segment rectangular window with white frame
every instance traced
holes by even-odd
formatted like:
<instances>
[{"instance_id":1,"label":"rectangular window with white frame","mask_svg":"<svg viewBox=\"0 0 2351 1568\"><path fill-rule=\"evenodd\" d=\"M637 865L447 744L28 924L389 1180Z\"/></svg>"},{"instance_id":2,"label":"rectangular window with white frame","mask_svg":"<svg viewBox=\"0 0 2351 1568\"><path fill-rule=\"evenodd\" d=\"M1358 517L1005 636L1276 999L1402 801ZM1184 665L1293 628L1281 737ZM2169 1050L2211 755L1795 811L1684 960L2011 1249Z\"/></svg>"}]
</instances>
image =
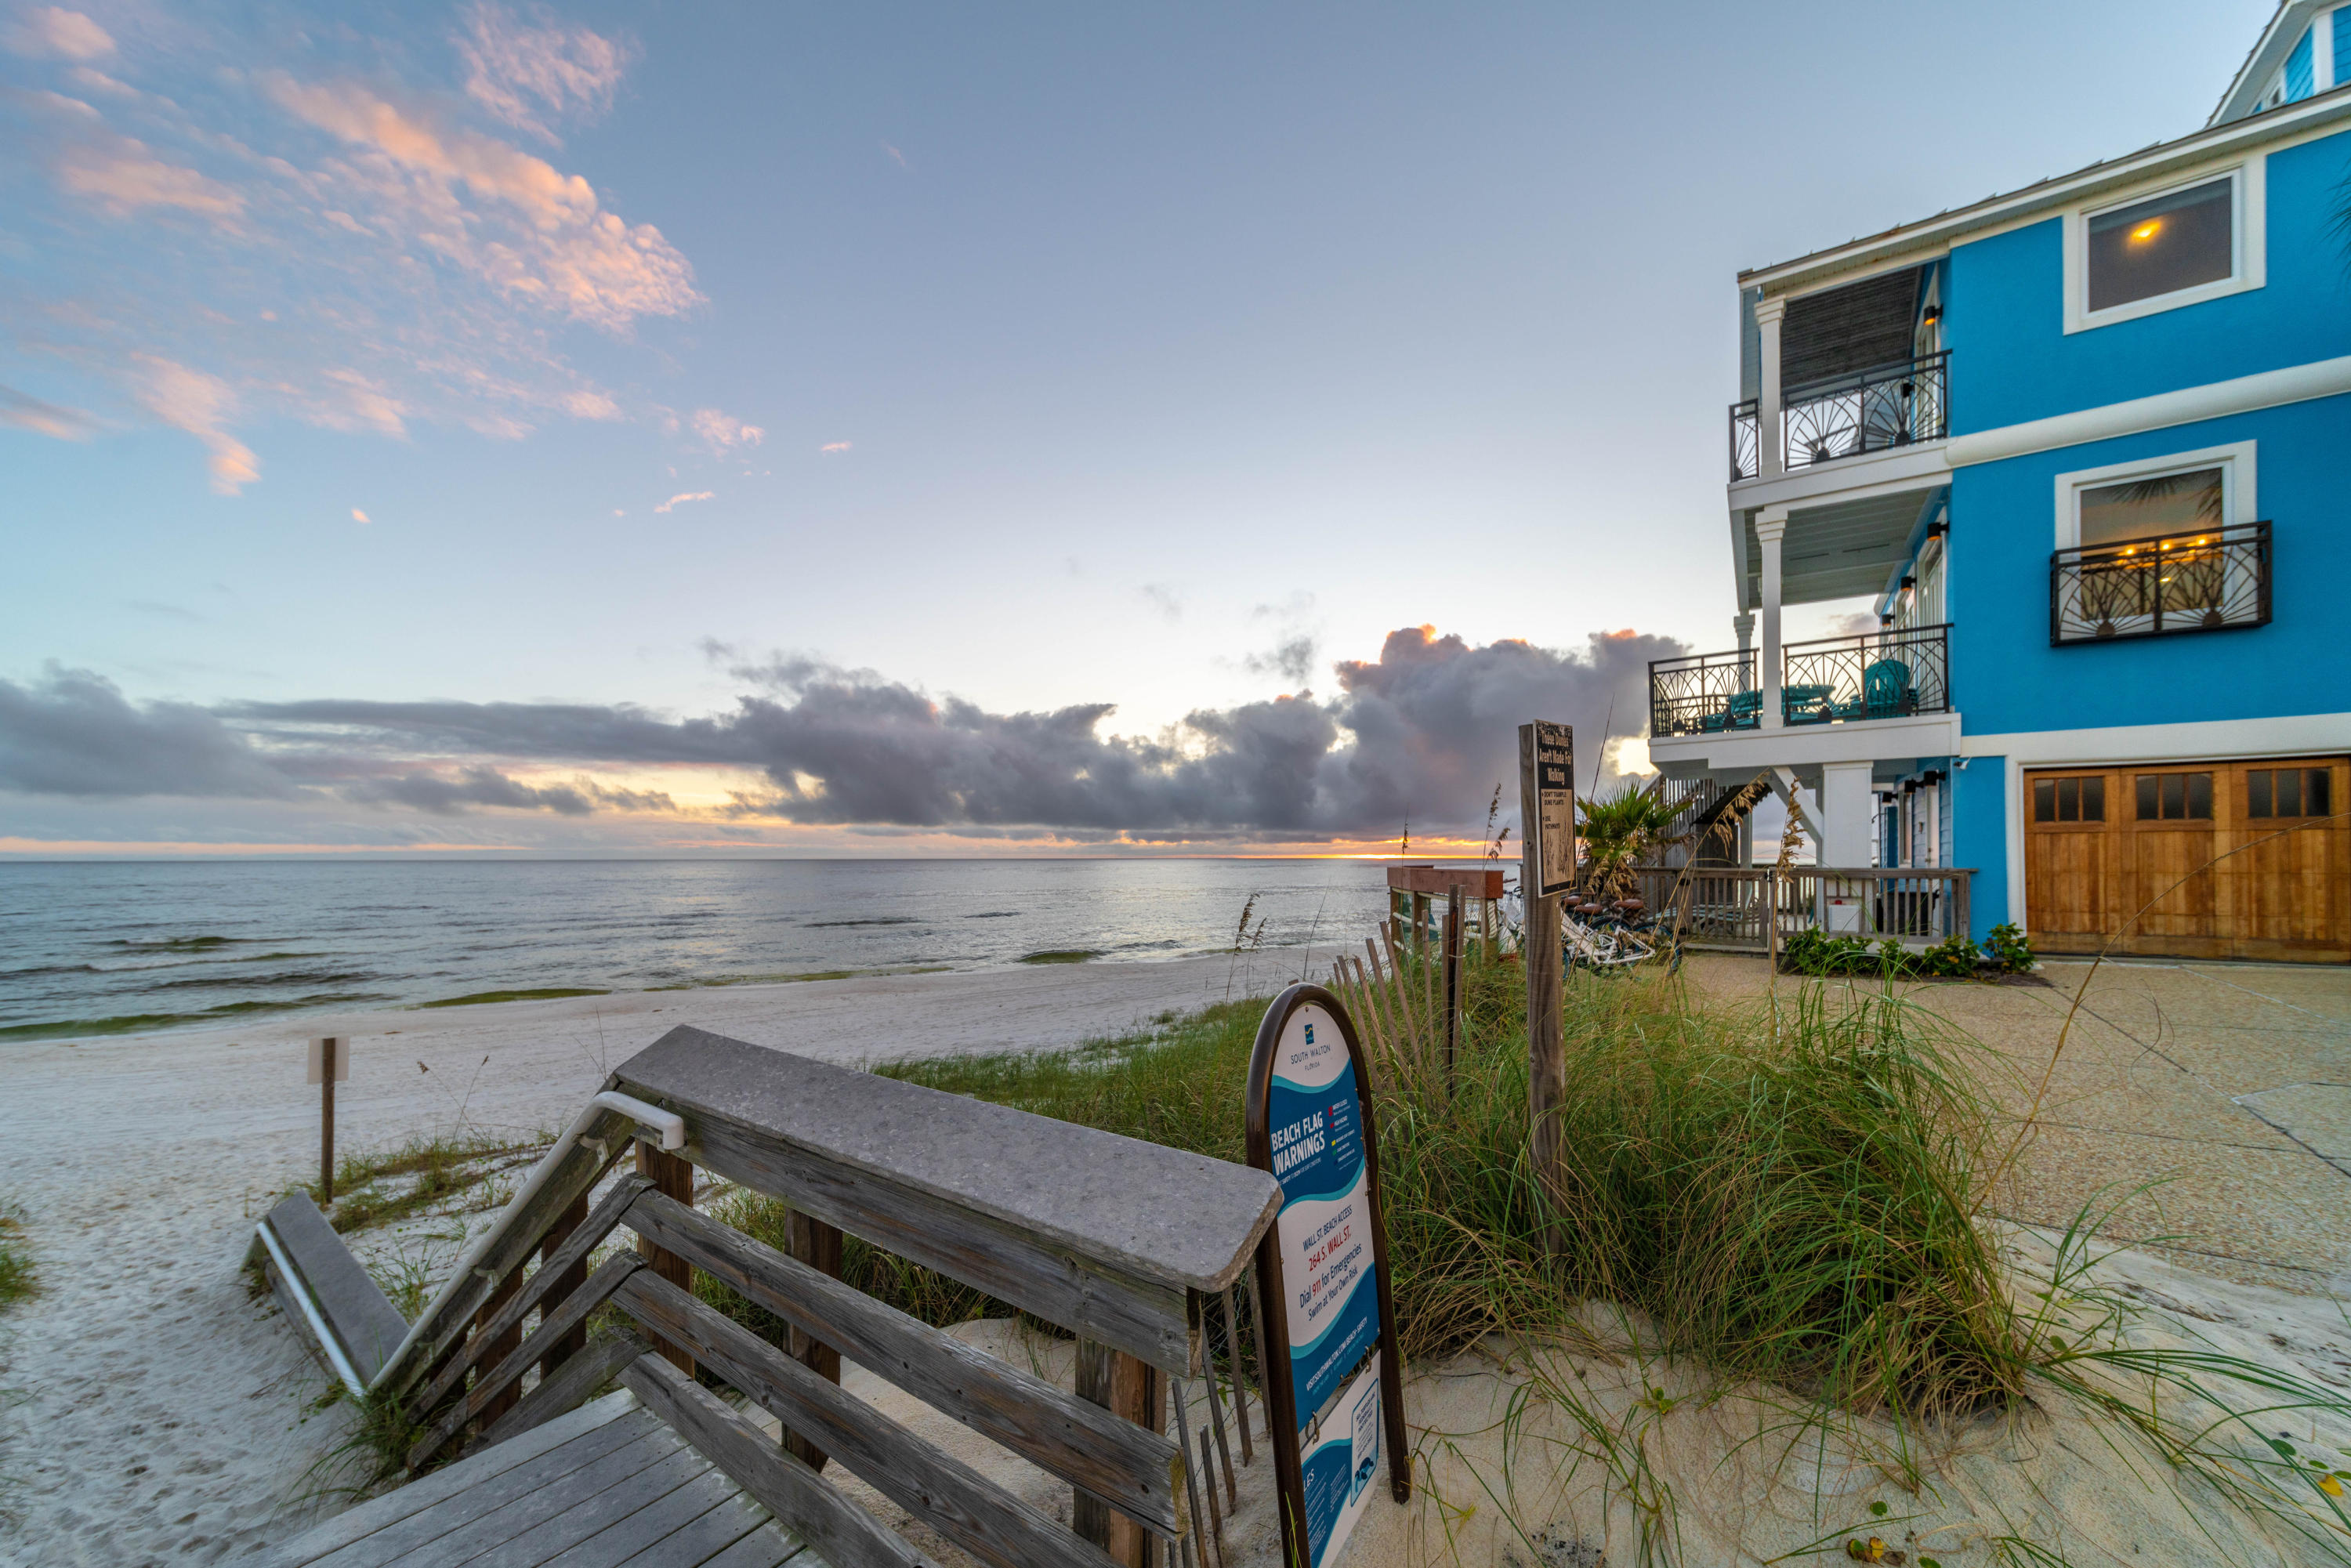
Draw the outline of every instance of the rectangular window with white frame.
<instances>
[{"instance_id":1,"label":"rectangular window with white frame","mask_svg":"<svg viewBox=\"0 0 2351 1568\"><path fill-rule=\"evenodd\" d=\"M2258 153L2240 163L2117 201L2077 209L2066 215L2064 329L2070 334L2261 287L2265 278L2265 164Z\"/></svg>"},{"instance_id":2,"label":"rectangular window with white frame","mask_svg":"<svg viewBox=\"0 0 2351 1568\"><path fill-rule=\"evenodd\" d=\"M2052 643L2058 644L2263 624L2269 619L2270 544L2267 527L2258 517L2255 442L2246 442L2059 475L2056 478L2055 549L2052 558Z\"/></svg>"}]
</instances>

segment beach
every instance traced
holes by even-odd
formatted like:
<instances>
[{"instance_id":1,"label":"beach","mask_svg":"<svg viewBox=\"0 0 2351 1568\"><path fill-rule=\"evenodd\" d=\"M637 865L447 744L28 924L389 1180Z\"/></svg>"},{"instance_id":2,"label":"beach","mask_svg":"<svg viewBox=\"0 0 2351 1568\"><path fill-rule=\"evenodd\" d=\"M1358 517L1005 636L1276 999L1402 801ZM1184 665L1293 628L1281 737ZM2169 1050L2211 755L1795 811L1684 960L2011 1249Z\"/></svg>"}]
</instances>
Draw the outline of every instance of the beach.
<instances>
[{"instance_id":1,"label":"beach","mask_svg":"<svg viewBox=\"0 0 2351 1568\"><path fill-rule=\"evenodd\" d=\"M316 1177L319 1092L303 1082L306 1038L318 1032L349 1037L353 1075L337 1092L340 1147L384 1149L423 1135L476 1133L527 1143L566 1121L611 1067L679 1022L839 1062L1074 1046L1231 996L1266 995L1298 975L1296 953L1155 963L1050 965L306 1018L246 1028L17 1044L4 1071L21 1147L8 1176L44 1288L0 1322L2 1555L20 1562L108 1563L236 1561L341 1504L324 1493L350 1413L270 1297L251 1297L239 1267L256 1219L281 1192ZM2046 1260L2046 1235L2095 1193L2168 1182L2126 1201L2111 1229L2120 1243L2166 1238L2161 1256L2122 1250L2100 1270L2167 1342L2212 1341L2335 1387L2351 1385L2351 1338L2335 1298L2351 1266L2339 1084L2351 1080L2351 978L2332 971L2117 965L2095 977L2043 1099L2044 1118L2010 1214L2021 1269ZM1535 1489L1568 1540L1627 1530L1583 1471L1558 1479L1572 1432L1510 1450L1489 1417L1529 1373L1499 1342L1416 1375L1408 1406L1444 1490L1458 1501L1500 1479ZM2063 1421L1971 1441L1934 1542L1953 1562L1982 1561L1951 1546L2001 1511L2078 1512L2099 1540L2137 1532L2184 1543L2185 1517L2118 1493L2126 1474L2086 1427ZM1911 995L1998 1051L2021 1074L2004 1093L2022 1113L2086 968L2051 965L2046 986L1917 986ZM1709 1483L1742 1406L1659 1415L1656 1452L1679 1478L1692 1540L1729 1550L1744 1527ZM1698 1373L1635 1353L1584 1370L1612 1410ZM1688 973L1701 993L1751 999L1766 979L1757 961L1700 955ZM1381 1536L1380 1562L1423 1562L1442 1546L1441 1520L1423 1514ZM1754 1526L1773 1542L1815 1526L1818 1507L1876 1485L1859 1460L1814 1497L1815 1513ZM1462 1531L1463 1561L1503 1563L1520 1549L1490 1508ZM378 1270L431 1225L350 1238ZM1793 1495L1746 1475L1740 1494L1785 1513ZM444 1267L460 1234L444 1221L428 1250ZM862 1375L852 1382L877 1401L895 1396Z\"/></svg>"},{"instance_id":2,"label":"beach","mask_svg":"<svg viewBox=\"0 0 2351 1568\"><path fill-rule=\"evenodd\" d=\"M256 1027L13 1045L1 1072L23 1145L9 1162L8 1196L24 1209L43 1291L0 1320L0 1555L17 1562L110 1563L228 1561L289 1535L324 1503L302 1498L347 1427L348 1406L316 1407L331 1385L268 1297L249 1299L240 1267L255 1222L281 1192L317 1177L319 1091L303 1082L308 1037L335 1032L351 1040L351 1079L337 1088L339 1146L359 1151L464 1128L529 1138L565 1124L614 1065L680 1021L835 1062L1063 1046L1145 1025L1155 1015L1281 983L1281 955L1157 963L1058 965L307 1018Z\"/></svg>"}]
</instances>

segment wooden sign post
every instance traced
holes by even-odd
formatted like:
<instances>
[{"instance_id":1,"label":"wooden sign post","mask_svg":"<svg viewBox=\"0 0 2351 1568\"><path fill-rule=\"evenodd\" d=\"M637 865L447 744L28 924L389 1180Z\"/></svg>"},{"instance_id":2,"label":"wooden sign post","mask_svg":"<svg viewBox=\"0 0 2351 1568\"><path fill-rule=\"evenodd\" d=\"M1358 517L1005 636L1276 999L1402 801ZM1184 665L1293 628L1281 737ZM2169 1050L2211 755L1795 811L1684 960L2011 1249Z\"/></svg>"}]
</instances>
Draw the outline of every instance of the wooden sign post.
<instances>
[{"instance_id":1,"label":"wooden sign post","mask_svg":"<svg viewBox=\"0 0 2351 1568\"><path fill-rule=\"evenodd\" d=\"M1558 899L1573 884L1575 868L1573 733L1570 726L1537 721L1520 725L1522 868L1520 882L1523 915L1522 959L1525 968L1530 1057L1531 1146L1539 1177L1551 1187L1559 1171L1560 1108L1565 1093L1562 1028L1562 936Z\"/></svg>"},{"instance_id":2,"label":"wooden sign post","mask_svg":"<svg viewBox=\"0 0 2351 1568\"><path fill-rule=\"evenodd\" d=\"M334 1202L334 1082L349 1079L349 1058L348 1040L341 1037L319 1037L310 1040L307 1082L322 1086L321 1137L321 1176L322 1207Z\"/></svg>"},{"instance_id":3,"label":"wooden sign post","mask_svg":"<svg viewBox=\"0 0 2351 1568\"><path fill-rule=\"evenodd\" d=\"M1259 1248L1259 1354L1270 1427L1286 1565L1295 1568L1331 1568L1364 1511L1384 1448L1391 1494L1398 1504L1409 1500L1411 1486L1369 1073L1353 1022L1339 999L1321 986L1289 987L1268 1009L1254 1043L1247 1100L1248 1161L1281 1183L1282 1206Z\"/></svg>"}]
</instances>

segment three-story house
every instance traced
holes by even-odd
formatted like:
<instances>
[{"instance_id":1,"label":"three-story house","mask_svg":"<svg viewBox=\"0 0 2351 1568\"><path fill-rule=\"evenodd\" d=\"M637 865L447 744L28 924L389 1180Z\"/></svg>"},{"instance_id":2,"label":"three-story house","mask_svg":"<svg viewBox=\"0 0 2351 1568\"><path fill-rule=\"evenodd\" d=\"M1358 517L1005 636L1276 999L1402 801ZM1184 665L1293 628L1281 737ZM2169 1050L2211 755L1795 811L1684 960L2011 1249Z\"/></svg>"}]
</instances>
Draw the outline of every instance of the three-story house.
<instances>
[{"instance_id":1,"label":"three-story house","mask_svg":"<svg viewBox=\"0 0 2351 1568\"><path fill-rule=\"evenodd\" d=\"M1728 515L1738 649L1661 663L1652 670L1651 758L1671 777L1739 783L1766 773L1808 823L1821 867L1968 867L1973 935L2011 920L2046 952L2116 950L2206 957L2351 960L2351 5L2286 0L2201 131L2017 191L1740 276L1743 397L1730 409ZM1876 631L1827 641L1782 642L1783 608L1871 596Z\"/></svg>"}]
</instances>

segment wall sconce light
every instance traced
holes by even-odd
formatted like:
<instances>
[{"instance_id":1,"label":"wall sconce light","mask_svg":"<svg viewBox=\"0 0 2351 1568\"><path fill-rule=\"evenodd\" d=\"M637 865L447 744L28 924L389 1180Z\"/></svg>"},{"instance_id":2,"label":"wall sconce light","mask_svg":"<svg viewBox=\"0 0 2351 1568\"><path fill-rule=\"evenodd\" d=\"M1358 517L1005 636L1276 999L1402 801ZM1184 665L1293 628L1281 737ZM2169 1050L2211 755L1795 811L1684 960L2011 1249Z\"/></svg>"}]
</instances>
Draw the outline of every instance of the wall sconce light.
<instances>
[{"instance_id":1,"label":"wall sconce light","mask_svg":"<svg viewBox=\"0 0 2351 1568\"><path fill-rule=\"evenodd\" d=\"M1943 538L1949 533L1949 524L1947 519L1939 518L1930 523L1927 532L1927 537L1931 539Z\"/></svg>"},{"instance_id":2,"label":"wall sconce light","mask_svg":"<svg viewBox=\"0 0 2351 1568\"><path fill-rule=\"evenodd\" d=\"M1906 575L1900 580L1900 587L1905 590L1916 589L1917 580L1914 575Z\"/></svg>"},{"instance_id":3,"label":"wall sconce light","mask_svg":"<svg viewBox=\"0 0 2351 1568\"><path fill-rule=\"evenodd\" d=\"M1927 306L1923 313L1923 321L1928 324L1934 324L1938 322L1942 315L1942 307L1938 301Z\"/></svg>"}]
</instances>

